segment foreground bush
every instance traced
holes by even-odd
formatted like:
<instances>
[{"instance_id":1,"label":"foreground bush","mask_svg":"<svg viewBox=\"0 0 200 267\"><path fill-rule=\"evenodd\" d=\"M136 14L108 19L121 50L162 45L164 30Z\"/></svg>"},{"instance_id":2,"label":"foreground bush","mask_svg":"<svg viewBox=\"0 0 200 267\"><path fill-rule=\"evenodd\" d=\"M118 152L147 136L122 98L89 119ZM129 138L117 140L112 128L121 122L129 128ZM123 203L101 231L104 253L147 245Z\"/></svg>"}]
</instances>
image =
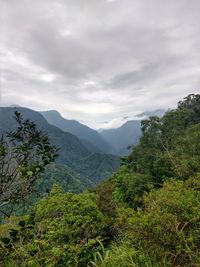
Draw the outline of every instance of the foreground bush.
<instances>
[{"instance_id":1,"label":"foreground bush","mask_svg":"<svg viewBox=\"0 0 200 267\"><path fill-rule=\"evenodd\" d=\"M114 267L118 266L123 267L161 267L165 266L161 264L157 262L157 263L147 255L146 255L141 251L137 250L129 245L123 244L119 245L115 244L116 245L113 245L111 250L103 250L99 252L95 255L94 261L90 262L89 266L96 267Z\"/></svg>"},{"instance_id":2,"label":"foreground bush","mask_svg":"<svg viewBox=\"0 0 200 267\"><path fill-rule=\"evenodd\" d=\"M106 218L99 210L97 203L98 200L96 195L91 193L85 194L75 195L71 193L63 193L59 188L55 187L51 192L50 196L40 201L36 207L33 215L20 218L12 218L8 224L1 226L0 235L1 233L1 256L0 261L3 266L48 266L86 266L91 259L94 252L98 250L99 244L98 240L105 234Z\"/></svg>"},{"instance_id":3,"label":"foreground bush","mask_svg":"<svg viewBox=\"0 0 200 267\"><path fill-rule=\"evenodd\" d=\"M166 182L162 189L154 190L150 193L145 195L144 200L144 211L140 210L132 217L131 222L132 228L127 235L127 238L132 246L133 245L138 249L144 251L145 254L151 255L151 257L156 258L157 262L165 262L166 266L200 266L200 174L195 178L191 178L184 182L182 181L176 181Z\"/></svg>"},{"instance_id":4,"label":"foreground bush","mask_svg":"<svg viewBox=\"0 0 200 267\"><path fill-rule=\"evenodd\" d=\"M190 178L186 181L175 180L164 183L163 188L153 190L149 193L146 193L143 198L144 208L134 212L129 218L129 227L124 228L123 239L119 244L115 242L111 248L96 256L92 266L101 267L113 267L117 266L132 267L179 267L193 267L200 266L200 174L194 178ZM120 219L120 215L116 219L116 223Z\"/></svg>"}]
</instances>

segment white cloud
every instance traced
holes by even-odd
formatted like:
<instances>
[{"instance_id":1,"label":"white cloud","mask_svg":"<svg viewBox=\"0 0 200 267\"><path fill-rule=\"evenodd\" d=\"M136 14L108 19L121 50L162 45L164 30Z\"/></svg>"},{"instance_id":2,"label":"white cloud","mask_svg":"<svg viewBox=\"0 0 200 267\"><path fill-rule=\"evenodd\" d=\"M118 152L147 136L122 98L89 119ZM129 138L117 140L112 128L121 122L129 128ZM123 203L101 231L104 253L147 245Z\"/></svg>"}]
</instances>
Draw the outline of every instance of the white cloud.
<instances>
[{"instance_id":1,"label":"white cloud","mask_svg":"<svg viewBox=\"0 0 200 267\"><path fill-rule=\"evenodd\" d=\"M109 129L113 129L121 127L122 125L128 121L133 120L140 120L143 118L139 117L141 118L134 116L136 117L122 117L116 118L110 121L104 122L103 123L99 125L97 129L101 132L103 130Z\"/></svg>"},{"instance_id":2,"label":"white cloud","mask_svg":"<svg viewBox=\"0 0 200 267\"><path fill-rule=\"evenodd\" d=\"M42 81L51 82L55 80L56 79L54 74L42 74L40 77L40 78Z\"/></svg>"}]
</instances>

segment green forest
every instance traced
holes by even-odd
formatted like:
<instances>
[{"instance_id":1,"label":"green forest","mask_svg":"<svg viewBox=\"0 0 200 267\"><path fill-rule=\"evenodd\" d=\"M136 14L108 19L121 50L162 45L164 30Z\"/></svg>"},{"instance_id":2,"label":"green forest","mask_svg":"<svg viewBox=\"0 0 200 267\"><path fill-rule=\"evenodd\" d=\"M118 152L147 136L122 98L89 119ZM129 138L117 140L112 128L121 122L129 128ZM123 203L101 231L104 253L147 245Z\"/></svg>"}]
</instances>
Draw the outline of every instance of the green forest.
<instances>
[{"instance_id":1,"label":"green forest","mask_svg":"<svg viewBox=\"0 0 200 267\"><path fill-rule=\"evenodd\" d=\"M16 128L3 135L0 140L0 232L0 266L5 267L112 267L200 267L200 94L192 94L179 101L176 109L167 111L163 117L154 116L141 122L142 135L139 144L133 147L130 155L122 158L119 170L115 172L107 179L94 188L76 184L76 181L80 183L80 177L73 177L73 171L68 171L67 183L66 187L61 186L57 181L56 177L52 177L51 170L45 173L45 184L54 183L53 188L45 193L41 198L24 212L17 212L20 206L32 205L28 201L36 193L38 183L43 185L45 167L51 163L51 168L57 168L54 174L60 172L63 181L66 167L59 165L54 165L60 151L52 144L46 134L39 130L38 125L30 120L24 120L19 113L15 112ZM73 189L78 193L68 192L65 188ZM75 169L81 168L77 165Z\"/></svg>"}]
</instances>

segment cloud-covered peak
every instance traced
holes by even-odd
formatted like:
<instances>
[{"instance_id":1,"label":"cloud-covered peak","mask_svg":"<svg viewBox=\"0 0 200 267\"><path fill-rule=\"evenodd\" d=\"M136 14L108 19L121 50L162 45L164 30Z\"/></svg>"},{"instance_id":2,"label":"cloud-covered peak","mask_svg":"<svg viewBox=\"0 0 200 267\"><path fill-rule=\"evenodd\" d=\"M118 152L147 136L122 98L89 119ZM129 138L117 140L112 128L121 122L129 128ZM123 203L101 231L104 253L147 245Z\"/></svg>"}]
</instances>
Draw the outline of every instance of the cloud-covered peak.
<instances>
[{"instance_id":1,"label":"cloud-covered peak","mask_svg":"<svg viewBox=\"0 0 200 267\"><path fill-rule=\"evenodd\" d=\"M100 124L98 128L97 128L99 132L103 131L104 130L111 129L115 129L120 127L126 123L126 122L131 121L138 121L142 120L147 119L152 116L159 116L159 117L163 116L166 111L167 110L161 109L157 109L159 110L147 111L143 112L139 114L133 115L135 116L131 116L119 117L114 119L110 121L106 121Z\"/></svg>"},{"instance_id":2,"label":"cloud-covered peak","mask_svg":"<svg viewBox=\"0 0 200 267\"><path fill-rule=\"evenodd\" d=\"M128 119L127 117L118 117L120 118L116 118L110 121L103 122L103 123L99 125L98 130L100 133L102 130L111 129L118 128L124 124Z\"/></svg>"}]
</instances>

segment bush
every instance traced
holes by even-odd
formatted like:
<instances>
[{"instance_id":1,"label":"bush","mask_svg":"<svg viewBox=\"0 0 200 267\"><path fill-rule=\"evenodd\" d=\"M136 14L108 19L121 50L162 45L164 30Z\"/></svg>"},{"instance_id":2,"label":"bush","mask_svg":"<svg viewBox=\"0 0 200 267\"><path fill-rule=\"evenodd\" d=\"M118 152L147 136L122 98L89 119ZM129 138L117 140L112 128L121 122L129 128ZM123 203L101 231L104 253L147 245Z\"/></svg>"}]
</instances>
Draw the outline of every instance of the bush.
<instances>
[{"instance_id":1,"label":"bush","mask_svg":"<svg viewBox=\"0 0 200 267\"><path fill-rule=\"evenodd\" d=\"M9 228L2 230L1 249L4 256L1 260L5 267L8 262L13 266L74 266L86 266L91 259L93 254L99 247L99 240L104 237L104 230L106 227L106 218L98 208L98 197L93 193L88 193L77 195L70 193L63 193L61 189L56 186L48 197L40 201L35 208L34 214L23 221L19 217L17 222L10 222ZM12 239L10 235L11 229L17 231L16 238ZM7 245L5 237L10 240ZM30 218L34 225L29 224ZM19 225L19 220L21 220L21 225Z\"/></svg>"},{"instance_id":2,"label":"bush","mask_svg":"<svg viewBox=\"0 0 200 267\"><path fill-rule=\"evenodd\" d=\"M127 235L127 238L132 245L157 259L157 262L161 262L165 259L167 259L166 266L199 266L200 262L200 192L200 175L196 178L191 178L186 181L173 181L164 183L163 189L155 190L144 196L144 211L141 210L137 211L130 221L132 226L132 228Z\"/></svg>"}]
</instances>

